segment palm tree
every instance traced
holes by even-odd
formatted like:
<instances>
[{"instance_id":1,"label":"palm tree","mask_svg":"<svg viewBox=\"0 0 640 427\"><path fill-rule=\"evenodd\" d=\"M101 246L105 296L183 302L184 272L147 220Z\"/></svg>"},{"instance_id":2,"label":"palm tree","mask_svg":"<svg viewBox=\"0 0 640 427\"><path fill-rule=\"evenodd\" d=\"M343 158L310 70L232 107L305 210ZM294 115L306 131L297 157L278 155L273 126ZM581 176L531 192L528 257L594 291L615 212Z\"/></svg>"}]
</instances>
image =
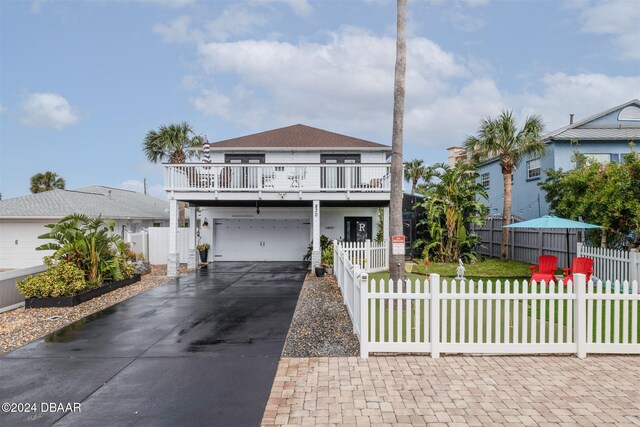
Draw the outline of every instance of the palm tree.
<instances>
[{"instance_id":1,"label":"palm tree","mask_svg":"<svg viewBox=\"0 0 640 427\"><path fill-rule=\"evenodd\" d=\"M426 169L422 160L416 159L404 163L404 179L412 183L411 193L415 195L416 190L419 180L423 178L425 174Z\"/></svg>"},{"instance_id":2,"label":"palm tree","mask_svg":"<svg viewBox=\"0 0 640 427\"><path fill-rule=\"evenodd\" d=\"M188 150L205 142L203 137L195 134L190 124L185 121L180 123L160 126L159 130L152 130L147 133L144 140L143 147L145 153L149 161L153 163L157 163L166 160L172 164L185 163L187 157L192 155ZM185 225L185 202L179 202L178 224L182 227Z\"/></svg>"},{"instance_id":3,"label":"palm tree","mask_svg":"<svg viewBox=\"0 0 640 427\"><path fill-rule=\"evenodd\" d=\"M152 130L146 133L144 144L144 151L149 161L156 163L166 160L171 164L185 163L187 157L192 154L187 152L189 149L202 144L205 141L203 137L194 133L191 125L184 121L180 123L160 126L159 130Z\"/></svg>"},{"instance_id":4,"label":"palm tree","mask_svg":"<svg viewBox=\"0 0 640 427\"><path fill-rule=\"evenodd\" d=\"M474 161L483 161L493 158L498 158L503 176L504 190L503 226L510 223L512 207L512 173L519 165L524 157L540 157L547 152L547 145L540 139L544 127L541 117L537 115L527 117L524 126L518 132L517 124L512 111L503 110L498 118L494 119L488 118L482 119L477 136L470 136L465 143L466 148L471 154ZM509 229L503 228L501 243L501 259L508 259Z\"/></svg>"},{"instance_id":5,"label":"palm tree","mask_svg":"<svg viewBox=\"0 0 640 427\"><path fill-rule=\"evenodd\" d=\"M65 189L66 184L64 179L57 175L57 173L49 171L42 173L37 173L31 177L31 183L30 190L33 194L51 190L56 189Z\"/></svg>"},{"instance_id":6,"label":"palm tree","mask_svg":"<svg viewBox=\"0 0 640 427\"><path fill-rule=\"evenodd\" d=\"M405 90L406 58L406 0L397 0L397 30L396 57L394 81L394 98L392 143L391 176L390 208L389 223L391 235L403 235L402 210L403 188L402 158L403 148L403 125ZM389 255L390 278L396 283L404 274L404 255L394 255L390 250Z\"/></svg>"}]
</instances>

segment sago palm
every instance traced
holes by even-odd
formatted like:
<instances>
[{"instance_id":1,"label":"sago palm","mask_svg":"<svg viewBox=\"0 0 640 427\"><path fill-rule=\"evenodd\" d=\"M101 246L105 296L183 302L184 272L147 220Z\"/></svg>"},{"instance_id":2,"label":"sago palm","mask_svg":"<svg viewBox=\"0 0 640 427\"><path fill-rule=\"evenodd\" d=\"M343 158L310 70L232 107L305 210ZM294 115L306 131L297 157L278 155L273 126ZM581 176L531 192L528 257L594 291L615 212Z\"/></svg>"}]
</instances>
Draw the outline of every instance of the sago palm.
<instances>
[{"instance_id":1,"label":"sago palm","mask_svg":"<svg viewBox=\"0 0 640 427\"><path fill-rule=\"evenodd\" d=\"M482 120L477 135L468 138L465 143L466 148L471 153L473 161L484 161L498 157L503 177L504 189L503 225L509 225L512 208L512 174L524 158L531 157L542 157L547 151L547 147L541 138L544 126L541 117L537 115L527 117L524 126L519 131L512 111L503 110L497 119L486 118ZM503 227L501 243L501 259L508 259L509 230Z\"/></svg>"},{"instance_id":2,"label":"sago palm","mask_svg":"<svg viewBox=\"0 0 640 427\"><path fill-rule=\"evenodd\" d=\"M32 176L31 179L30 191L34 194L55 189L65 189L66 184L64 179L57 175L57 173L49 171L42 173L38 173Z\"/></svg>"}]
</instances>

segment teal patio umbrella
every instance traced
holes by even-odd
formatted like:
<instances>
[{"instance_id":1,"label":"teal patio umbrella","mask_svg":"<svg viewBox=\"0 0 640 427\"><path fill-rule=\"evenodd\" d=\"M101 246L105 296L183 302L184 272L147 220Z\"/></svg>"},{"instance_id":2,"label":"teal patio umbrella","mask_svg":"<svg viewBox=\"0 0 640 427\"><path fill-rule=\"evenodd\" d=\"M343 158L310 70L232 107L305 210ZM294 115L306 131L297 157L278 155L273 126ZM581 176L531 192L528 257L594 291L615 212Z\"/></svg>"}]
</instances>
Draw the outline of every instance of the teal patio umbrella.
<instances>
[{"instance_id":1,"label":"teal patio umbrella","mask_svg":"<svg viewBox=\"0 0 640 427\"><path fill-rule=\"evenodd\" d=\"M567 266L570 267L569 258L569 229L587 229L604 228L600 226L577 221L571 220L550 215L544 215L546 216L526 221L511 224L503 227L506 228L527 228L550 229L566 229L567 251Z\"/></svg>"}]
</instances>

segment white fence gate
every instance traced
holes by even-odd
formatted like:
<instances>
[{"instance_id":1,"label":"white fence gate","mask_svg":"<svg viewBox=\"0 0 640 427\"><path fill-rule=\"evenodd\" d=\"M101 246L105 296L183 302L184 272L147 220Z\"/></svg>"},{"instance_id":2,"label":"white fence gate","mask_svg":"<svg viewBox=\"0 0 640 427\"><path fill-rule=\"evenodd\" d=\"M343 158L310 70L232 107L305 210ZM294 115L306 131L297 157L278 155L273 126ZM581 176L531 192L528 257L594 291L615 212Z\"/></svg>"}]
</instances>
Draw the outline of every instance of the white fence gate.
<instances>
[{"instance_id":1,"label":"white fence gate","mask_svg":"<svg viewBox=\"0 0 640 427\"><path fill-rule=\"evenodd\" d=\"M40 265L16 270L12 270L4 272L0 272L0 312L6 311L15 308L24 302L24 298L17 289L16 284L19 281L24 279L30 275L34 275L47 270L49 268L45 265Z\"/></svg>"},{"instance_id":2,"label":"white fence gate","mask_svg":"<svg viewBox=\"0 0 640 427\"><path fill-rule=\"evenodd\" d=\"M640 254L635 248L627 251L588 246L578 242L577 247L577 257L589 257L594 260L594 271L593 275L599 278L605 278L622 281L626 280L630 282L635 281L640 282Z\"/></svg>"},{"instance_id":3,"label":"white fence gate","mask_svg":"<svg viewBox=\"0 0 640 427\"><path fill-rule=\"evenodd\" d=\"M343 252L353 265L357 265L361 269L369 273L388 270L388 248L386 244L373 242L369 240L362 242L339 242L334 239L334 267L336 253L335 251L339 249Z\"/></svg>"},{"instance_id":4,"label":"white fence gate","mask_svg":"<svg viewBox=\"0 0 640 427\"><path fill-rule=\"evenodd\" d=\"M454 353L522 354L555 353L574 353L583 358L588 352L607 353L640 354L638 282L600 281L586 283L585 275L575 274L576 284L536 283L500 281L488 282L441 280L439 275L433 273L428 280L394 284L390 281L368 282L368 274L352 264L345 252L338 248L336 252L336 276L361 346L361 357L367 357L370 352L426 352L437 358L441 352Z\"/></svg>"},{"instance_id":5,"label":"white fence gate","mask_svg":"<svg viewBox=\"0 0 640 427\"><path fill-rule=\"evenodd\" d=\"M132 249L136 252L141 252L151 264L167 264L169 241L169 227L152 227L137 233L129 233L125 239L132 244ZM179 263L188 263L188 249L189 227L182 227L178 229L178 243L177 247L179 256Z\"/></svg>"}]
</instances>

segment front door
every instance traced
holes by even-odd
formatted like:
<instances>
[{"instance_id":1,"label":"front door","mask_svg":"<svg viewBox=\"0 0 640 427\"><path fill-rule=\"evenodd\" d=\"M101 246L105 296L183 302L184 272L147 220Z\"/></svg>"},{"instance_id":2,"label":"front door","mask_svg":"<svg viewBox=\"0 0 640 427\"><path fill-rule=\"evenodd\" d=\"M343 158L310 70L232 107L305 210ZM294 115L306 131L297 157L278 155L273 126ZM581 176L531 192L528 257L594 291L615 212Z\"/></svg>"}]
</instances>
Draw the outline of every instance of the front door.
<instances>
[{"instance_id":1,"label":"front door","mask_svg":"<svg viewBox=\"0 0 640 427\"><path fill-rule=\"evenodd\" d=\"M361 242L372 239L372 217L345 217L345 240L352 242Z\"/></svg>"}]
</instances>

